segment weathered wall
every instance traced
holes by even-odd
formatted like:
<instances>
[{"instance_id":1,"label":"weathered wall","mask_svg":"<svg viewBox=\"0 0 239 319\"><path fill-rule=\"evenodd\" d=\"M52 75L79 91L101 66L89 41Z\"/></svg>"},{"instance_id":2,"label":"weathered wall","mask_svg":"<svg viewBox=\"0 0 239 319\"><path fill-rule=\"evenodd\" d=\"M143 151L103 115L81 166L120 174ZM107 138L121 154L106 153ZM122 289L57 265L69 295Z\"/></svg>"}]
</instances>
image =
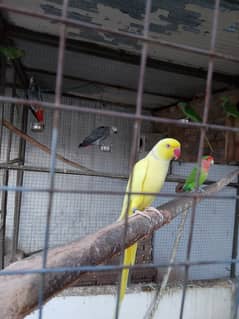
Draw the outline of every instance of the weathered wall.
<instances>
[{"instance_id":1,"label":"weathered wall","mask_svg":"<svg viewBox=\"0 0 239 319\"><path fill-rule=\"evenodd\" d=\"M82 290L69 291L68 296L60 296L53 299L44 307L44 316L48 319L61 319L69 318L74 319L78 318L91 319L112 319L115 309L116 302L115 293L115 289L108 290L103 288L102 291L93 286L90 292L86 289ZM230 319L231 309L233 298L233 289L230 283L217 283L210 285L190 285L187 291L185 307L184 319L215 319ZM122 305L120 319L131 319L133 318L142 319L153 298L153 292L142 292L139 288L132 292L127 294ZM181 287L175 287L167 290L159 304L159 308L154 319L178 319L181 299ZM37 319L37 311L25 318L27 319Z\"/></svg>"}]
</instances>

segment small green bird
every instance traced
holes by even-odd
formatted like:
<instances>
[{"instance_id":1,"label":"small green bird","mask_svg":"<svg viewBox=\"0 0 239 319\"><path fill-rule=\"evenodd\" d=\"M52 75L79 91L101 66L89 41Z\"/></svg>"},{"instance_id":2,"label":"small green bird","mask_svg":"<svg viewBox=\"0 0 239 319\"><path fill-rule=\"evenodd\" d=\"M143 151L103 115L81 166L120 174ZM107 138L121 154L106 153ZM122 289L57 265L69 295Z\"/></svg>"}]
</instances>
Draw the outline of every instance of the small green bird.
<instances>
[{"instance_id":1,"label":"small green bird","mask_svg":"<svg viewBox=\"0 0 239 319\"><path fill-rule=\"evenodd\" d=\"M197 113L188 103L184 102L179 102L178 105L183 113L184 113L185 116L186 114L187 119L189 119L193 122L202 122L202 118Z\"/></svg>"},{"instance_id":2,"label":"small green bird","mask_svg":"<svg viewBox=\"0 0 239 319\"><path fill-rule=\"evenodd\" d=\"M193 122L197 122L202 123L202 119L198 113L186 102L179 102L178 105L179 106L181 111L187 116L185 117ZM209 147L211 152L213 152L213 148L206 135L205 134L205 139Z\"/></svg>"},{"instance_id":3,"label":"small green bird","mask_svg":"<svg viewBox=\"0 0 239 319\"><path fill-rule=\"evenodd\" d=\"M224 96L220 99L222 100L222 104L221 105L224 111L228 117L233 116L231 117L238 118L239 118L239 112L237 108L236 104L235 104L231 102L229 97L225 96Z\"/></svg>"},{"instance_id":4,"label":"small green bird","mask_svg":"<svg viewBox=\"0 0 239 319\"><path fill-rule=\"evenodd\" d=\"M4 55L7 59L12 60L13 60L23 57L25 54L24 50L18 49L20 48L10 47L6 47L0 46L0 54Z\"/></svg>"},{"instance_id":5,"label":"small green bird","mask_svg":"<svg viewBox=\"0 0 239 319\"><path fill-rule=\"evenodd\" d=\"M199 179L199 188L205 182L208 176L209 170L211 165L214 164L214 160L212 156L203 156L201 162L201 167ZM196 180L198 168L196 165L192 170L188 177L187 177L182 189L183 192L190 192L195 190L196 188Z\"/></svg>"}]
</instances>

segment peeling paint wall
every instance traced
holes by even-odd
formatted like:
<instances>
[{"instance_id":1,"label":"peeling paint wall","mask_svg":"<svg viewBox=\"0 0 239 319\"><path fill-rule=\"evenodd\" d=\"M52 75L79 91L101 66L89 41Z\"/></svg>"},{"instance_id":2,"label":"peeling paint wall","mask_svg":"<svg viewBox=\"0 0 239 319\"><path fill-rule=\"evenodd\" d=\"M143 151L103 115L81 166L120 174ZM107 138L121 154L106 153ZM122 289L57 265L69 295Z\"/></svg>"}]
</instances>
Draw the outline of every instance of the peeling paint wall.
<instances>
[{"instance_id":1,"label":"peeling paint wall","mask_svg":"<svg viewBox=\"0 0 239 319\"><path fill-rule=\"evenodd\" d=\"M211 24L213 12L214 1L191 0L178 0L170 1L164 0L162 1L153 1L151 17L150 35L155 38L160 38L206 49L209 48L211 32ZM87 0L79 1L71 0L68 12L68 17L76 20L95 23L96 25L132 33L141 34L143 29L143 22L145 6L145 0L127 2L127 1L114 0L88 1ZM222 52L238 55L238 34L239 26L238 22L239 4L228 1L221 1L221 6L217 42L218 49ZM120 36L116 37L112 35L83 28L77 29L70 27L67 34L74 39L79 39L133 52L140 52L141 44L137 41ZM52 22L43 21L10 13L9 15L12 22L18 25L23 26L29 29L54 34L58 34L58 25ZM38 0L33 2L29 0L21 1L21 6L36 11L57 16L61 14L62 0ZM171 50L153 45L150 48L150 56L170 60ZM190 62L188 53L180 53L181 58L186 64ZM19 1L11 0L12 5L19 5ZM171 60L175 61L179 60L179 56L173 56ZM3 0L6 4L10 2Z\"/></svg>"}]
</instances>

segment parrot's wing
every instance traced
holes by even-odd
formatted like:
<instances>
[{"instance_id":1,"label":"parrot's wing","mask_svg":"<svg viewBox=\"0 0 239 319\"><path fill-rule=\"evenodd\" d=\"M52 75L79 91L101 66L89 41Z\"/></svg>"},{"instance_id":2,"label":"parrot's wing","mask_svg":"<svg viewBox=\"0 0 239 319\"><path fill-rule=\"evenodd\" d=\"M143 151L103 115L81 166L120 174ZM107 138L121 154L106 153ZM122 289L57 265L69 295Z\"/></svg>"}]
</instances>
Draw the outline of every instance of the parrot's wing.
<instances>
[{"instance_id":1,"label":"parrot's wing","mask_svg":"<svg viewBox=\"0 0 239 319\"><path fill-rule=\"evenodd\" d=\"M133 170L132 179L132 183L131 187L134 192L142 192L145 179L146 179L148 166L148 160L145 158L136 163ZM127 190L129 186L130 185L128 185Z\"/></svg>"},{"instance_id":2,"label":"parrot's wing","mask_svg":"<svg viewBox=\"0 0 239 319\"><path fill-rule=\"evenodd\" d=\"M130 178L127 185L126 192L129 192L131 189L131 192L139 193L143 191L144 182L147 176L148 165L149 165L147 158L144 158L135 164L133 171L133 173ZM128 197L129 196L125 195L122 207L121 213L118 220L122 220L124 217L127 209L128 201ZM129 212L130 216L133 212L131 210L138 207L130 207L132 202L134 198L141 195L131 195L130 198Z\"/></svg>"},{"instance_id":3,"label":"parrot's wing","mask_svg":"<svg viewBox=\"0 0 239 319\"><path fill-rule=\"evenodd\" d=\"M92 144L98 140L100 139L104 139L108 137L109 135L109 127L107 127L101 126L103 127L99 127L93 130L90 135L86 137L80 145L83 146L91 145Z\"/></svg>"},{"instance_id":4,"label":"parrot's wing","mask_svg":"<svg viewBox=\"0 0 239 319\"><path fill-rule=\"evenodd\" d=\"M185 184L184 182L183 190L186 191L190 191L194 189L195 188L195 184L197 171L197 167L194 167L191 172L186 179Z\"/></svg>"},{"instance_id":5,"label":"parrot's wing","mask_svg":"<svg viewBox=\"0 0 239 319\"><path fill-rule=\"evenodd\" d=\"M188 106L185 109L185 113L189 119L190 119L194 122L202 122L202 118L200 116L192 107Z\"/></svg>"}]
</instances>

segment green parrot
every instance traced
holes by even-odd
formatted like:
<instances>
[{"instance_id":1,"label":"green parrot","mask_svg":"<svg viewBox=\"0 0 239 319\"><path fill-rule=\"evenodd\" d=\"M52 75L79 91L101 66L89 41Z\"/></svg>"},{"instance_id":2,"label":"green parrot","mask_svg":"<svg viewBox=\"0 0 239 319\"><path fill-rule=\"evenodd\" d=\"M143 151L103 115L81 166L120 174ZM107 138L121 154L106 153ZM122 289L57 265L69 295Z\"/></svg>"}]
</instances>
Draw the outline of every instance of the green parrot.
<instances>
[{"instance_id":1,"label":"green parrot","mask_svg":"<svg viewBox=\"0 0 239 319\"><path fill-rule=\"evenodd\" d=\"M197 113L188 103L184 102L179 102L178 105L185 116L186 114L187 119L191 120L193 122L197 122L202 123L202 119L198 113L197 115ZM209 147L211 152L213 152L213 148L206 135L205 134L205 139Z\"/></svg>"},{"instance_id":2,"label":"green parrot","mask_svg":"<svg viewBox=\"0 0 239 319\"><path fill-rule=\"evenodd\" d=\"M205 182L208 176L208 173L211 165L214 164L214 160L212 156L203 156L201 162L201 169L199 179L199 188ZM192 170L188 177L187 177L185 182L183 186L182 187L182 191L185 192L190 192L195 190L196 188L196 179L198 168L196 165Z\"/></svg>"},{"instance_id":3,"label":"green parrot","mask_svg":"<svg viewBox=\"0 0 239 319\"><path fill-rule=\"evenodd\" d=\"M225 96L224 96L220 99L222 100L222 104L221 105L227 116L229 117L231 116L235 118L239 118L239 112L236 106L236 105L231 102L229 97Z\"/></svg>"},{"instance_id":4,"label":"green parrot","mask_svg":"<svg viewBox=\"0 0 239 319\"><path fill-rule=\"evenodd\" d=\"M6 58L10 60L14 60L22 57L25 55L25 52L22 50L18 48L12 47L6 47L0 46L0 54L3 54Z\"/></svg>"},{"instance_id":5,"label":"green parrot","mask_svg":"<svg viewBox=\"0 0 239 319\"><path fill-rule=\"evenodd\" d=\"M196 112L188 103L184 102L179 102L178 105L179 106L181 110L187 118L188 119L189 119L193 122L202 122L202 119Z\"/></svg>"}]
</instances>

